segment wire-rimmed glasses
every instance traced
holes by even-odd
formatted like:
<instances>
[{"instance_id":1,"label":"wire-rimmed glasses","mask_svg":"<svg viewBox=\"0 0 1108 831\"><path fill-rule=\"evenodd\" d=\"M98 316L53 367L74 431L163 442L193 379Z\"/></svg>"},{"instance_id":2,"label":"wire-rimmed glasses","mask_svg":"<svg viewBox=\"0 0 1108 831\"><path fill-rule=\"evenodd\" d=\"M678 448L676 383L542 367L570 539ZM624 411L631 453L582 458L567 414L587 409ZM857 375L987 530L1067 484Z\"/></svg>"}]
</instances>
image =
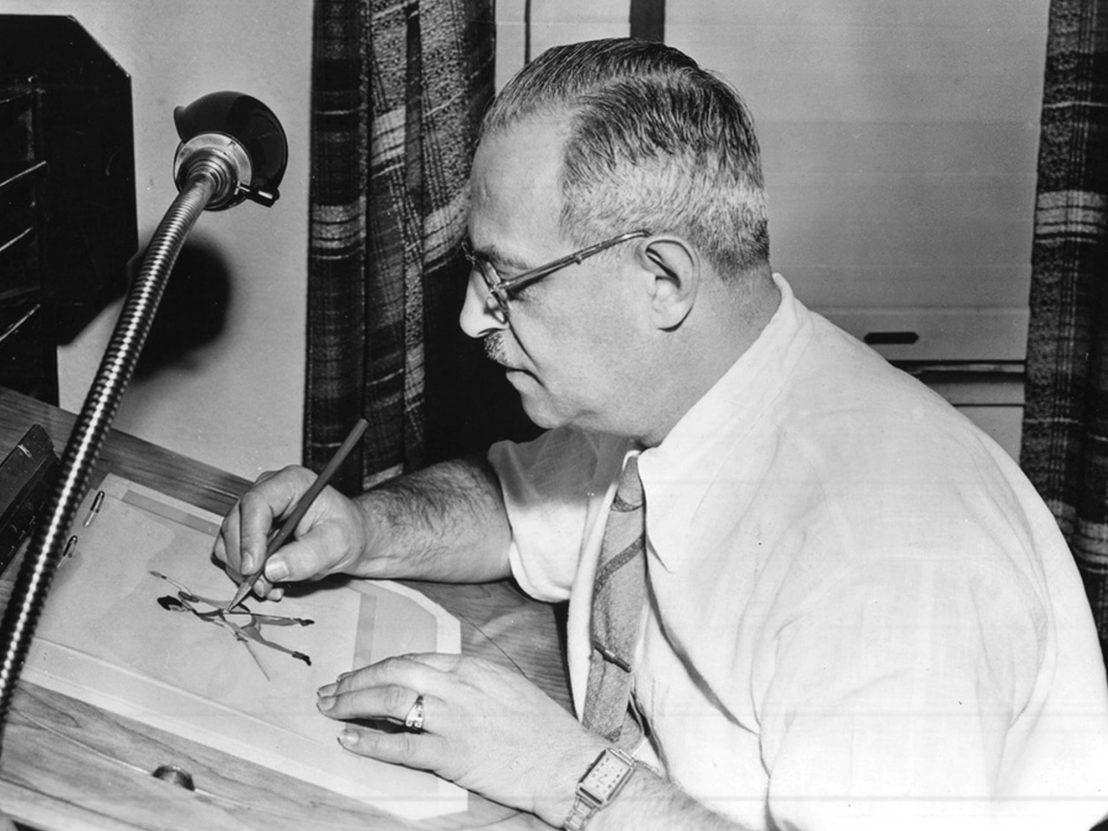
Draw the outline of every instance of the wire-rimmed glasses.
<instances>
[{"instance_id":1,"label":"wire-rimmed glasses","mask_svg":"<svg viewBox=\"0 0 1108 831\"><path fill-rule=\"evenodd\" d=\"M519 290L569 265L577 264L609 248L632 239L649 236L651 231L640 229L622 234L584 248L508 279L502 278L489 260L473 250L468 240L463 241L462 250L472 268L480 274L489 291L486 308L502 324L507 323L509 318L509 299Z\"/></svg>"}]
</instances>

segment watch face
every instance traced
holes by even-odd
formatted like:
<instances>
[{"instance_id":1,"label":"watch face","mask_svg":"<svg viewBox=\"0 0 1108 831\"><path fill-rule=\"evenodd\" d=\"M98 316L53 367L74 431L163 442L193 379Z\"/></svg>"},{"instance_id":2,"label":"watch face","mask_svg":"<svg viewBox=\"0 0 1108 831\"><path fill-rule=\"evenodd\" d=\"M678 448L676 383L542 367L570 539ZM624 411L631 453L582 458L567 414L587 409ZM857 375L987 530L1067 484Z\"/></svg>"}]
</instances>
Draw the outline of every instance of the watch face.
<instances>
[{"instance_id":1,"label":"watch face","mask_svg":"<svg viewBox=\"0 0 1108 831\"><path fill-rule=\"evenodd\" d=\"M610 751L605 751L587 772L580 783L580 787L601 803L605 802L623 782L634 766Z\"/></svg>"}]
</instances>

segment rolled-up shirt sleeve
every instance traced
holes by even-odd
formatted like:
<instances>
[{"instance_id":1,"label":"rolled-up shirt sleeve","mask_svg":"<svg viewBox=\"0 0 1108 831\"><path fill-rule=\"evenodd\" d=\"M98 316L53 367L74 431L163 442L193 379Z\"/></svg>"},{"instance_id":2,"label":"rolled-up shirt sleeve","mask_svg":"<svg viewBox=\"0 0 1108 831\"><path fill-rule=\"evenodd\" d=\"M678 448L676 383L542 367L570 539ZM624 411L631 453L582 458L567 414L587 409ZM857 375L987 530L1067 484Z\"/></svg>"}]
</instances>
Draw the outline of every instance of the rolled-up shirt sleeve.
<instances>
[{"instance_id":1,"label":"rolled-up shirt sleeve","mask_svg":"<svg viewBox=\"0 0 1108 831\"><path fill-rule=\"evenodd\" d=\"M590 508L595 506L608 486L611 475L610 466L601 463L608 458L618 458L626 442L585 432L574 428L559 428L547 432L528 443L498 442L489 449L488 458L500 481L505 507L512 531L512 540L509 556L512 573L524 591L539 600L556 602L568 599L591 516Z\"/></svg>"}]
</instances>

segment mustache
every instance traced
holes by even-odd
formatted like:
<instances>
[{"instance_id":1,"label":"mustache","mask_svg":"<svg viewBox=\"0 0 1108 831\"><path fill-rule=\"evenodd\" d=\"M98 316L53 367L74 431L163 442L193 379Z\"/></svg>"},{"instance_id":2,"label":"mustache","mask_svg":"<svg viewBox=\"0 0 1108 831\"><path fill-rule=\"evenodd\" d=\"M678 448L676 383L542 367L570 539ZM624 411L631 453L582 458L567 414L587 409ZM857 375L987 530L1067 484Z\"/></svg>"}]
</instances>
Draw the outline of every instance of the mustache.
<instances>
[{"instance_id":1,"label":"mustache","mask_svg":"<svg viewBox=\"0 0 1108 831\"><path fill-rule=\"evenodd\" d=\"M506 365L506 348L505 348L502 334L497 332L488 335L483 339L483 344L485 355L488 359L498 364L502 365Z\"/></svg>"}]
</instances>

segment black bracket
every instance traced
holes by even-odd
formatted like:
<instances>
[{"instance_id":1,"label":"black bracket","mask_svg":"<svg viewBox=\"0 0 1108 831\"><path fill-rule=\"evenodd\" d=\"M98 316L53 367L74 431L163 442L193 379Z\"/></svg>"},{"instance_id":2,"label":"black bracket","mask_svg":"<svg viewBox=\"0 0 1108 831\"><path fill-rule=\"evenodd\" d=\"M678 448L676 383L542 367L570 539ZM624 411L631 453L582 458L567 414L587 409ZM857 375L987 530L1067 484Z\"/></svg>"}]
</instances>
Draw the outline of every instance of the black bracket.
<instances>
[{"instance_id":1,"label":"black bracket","mask_svg":"<svg viewBox=\"0 0 1108 831\"><path fill-rule=\"evenodd\" d=\"M48 497L56 479L58 461L51 439L42 427L34 424L0 464L0 571L7 567L33 529L35 521Z\"/></svg>"}]
</instances>

